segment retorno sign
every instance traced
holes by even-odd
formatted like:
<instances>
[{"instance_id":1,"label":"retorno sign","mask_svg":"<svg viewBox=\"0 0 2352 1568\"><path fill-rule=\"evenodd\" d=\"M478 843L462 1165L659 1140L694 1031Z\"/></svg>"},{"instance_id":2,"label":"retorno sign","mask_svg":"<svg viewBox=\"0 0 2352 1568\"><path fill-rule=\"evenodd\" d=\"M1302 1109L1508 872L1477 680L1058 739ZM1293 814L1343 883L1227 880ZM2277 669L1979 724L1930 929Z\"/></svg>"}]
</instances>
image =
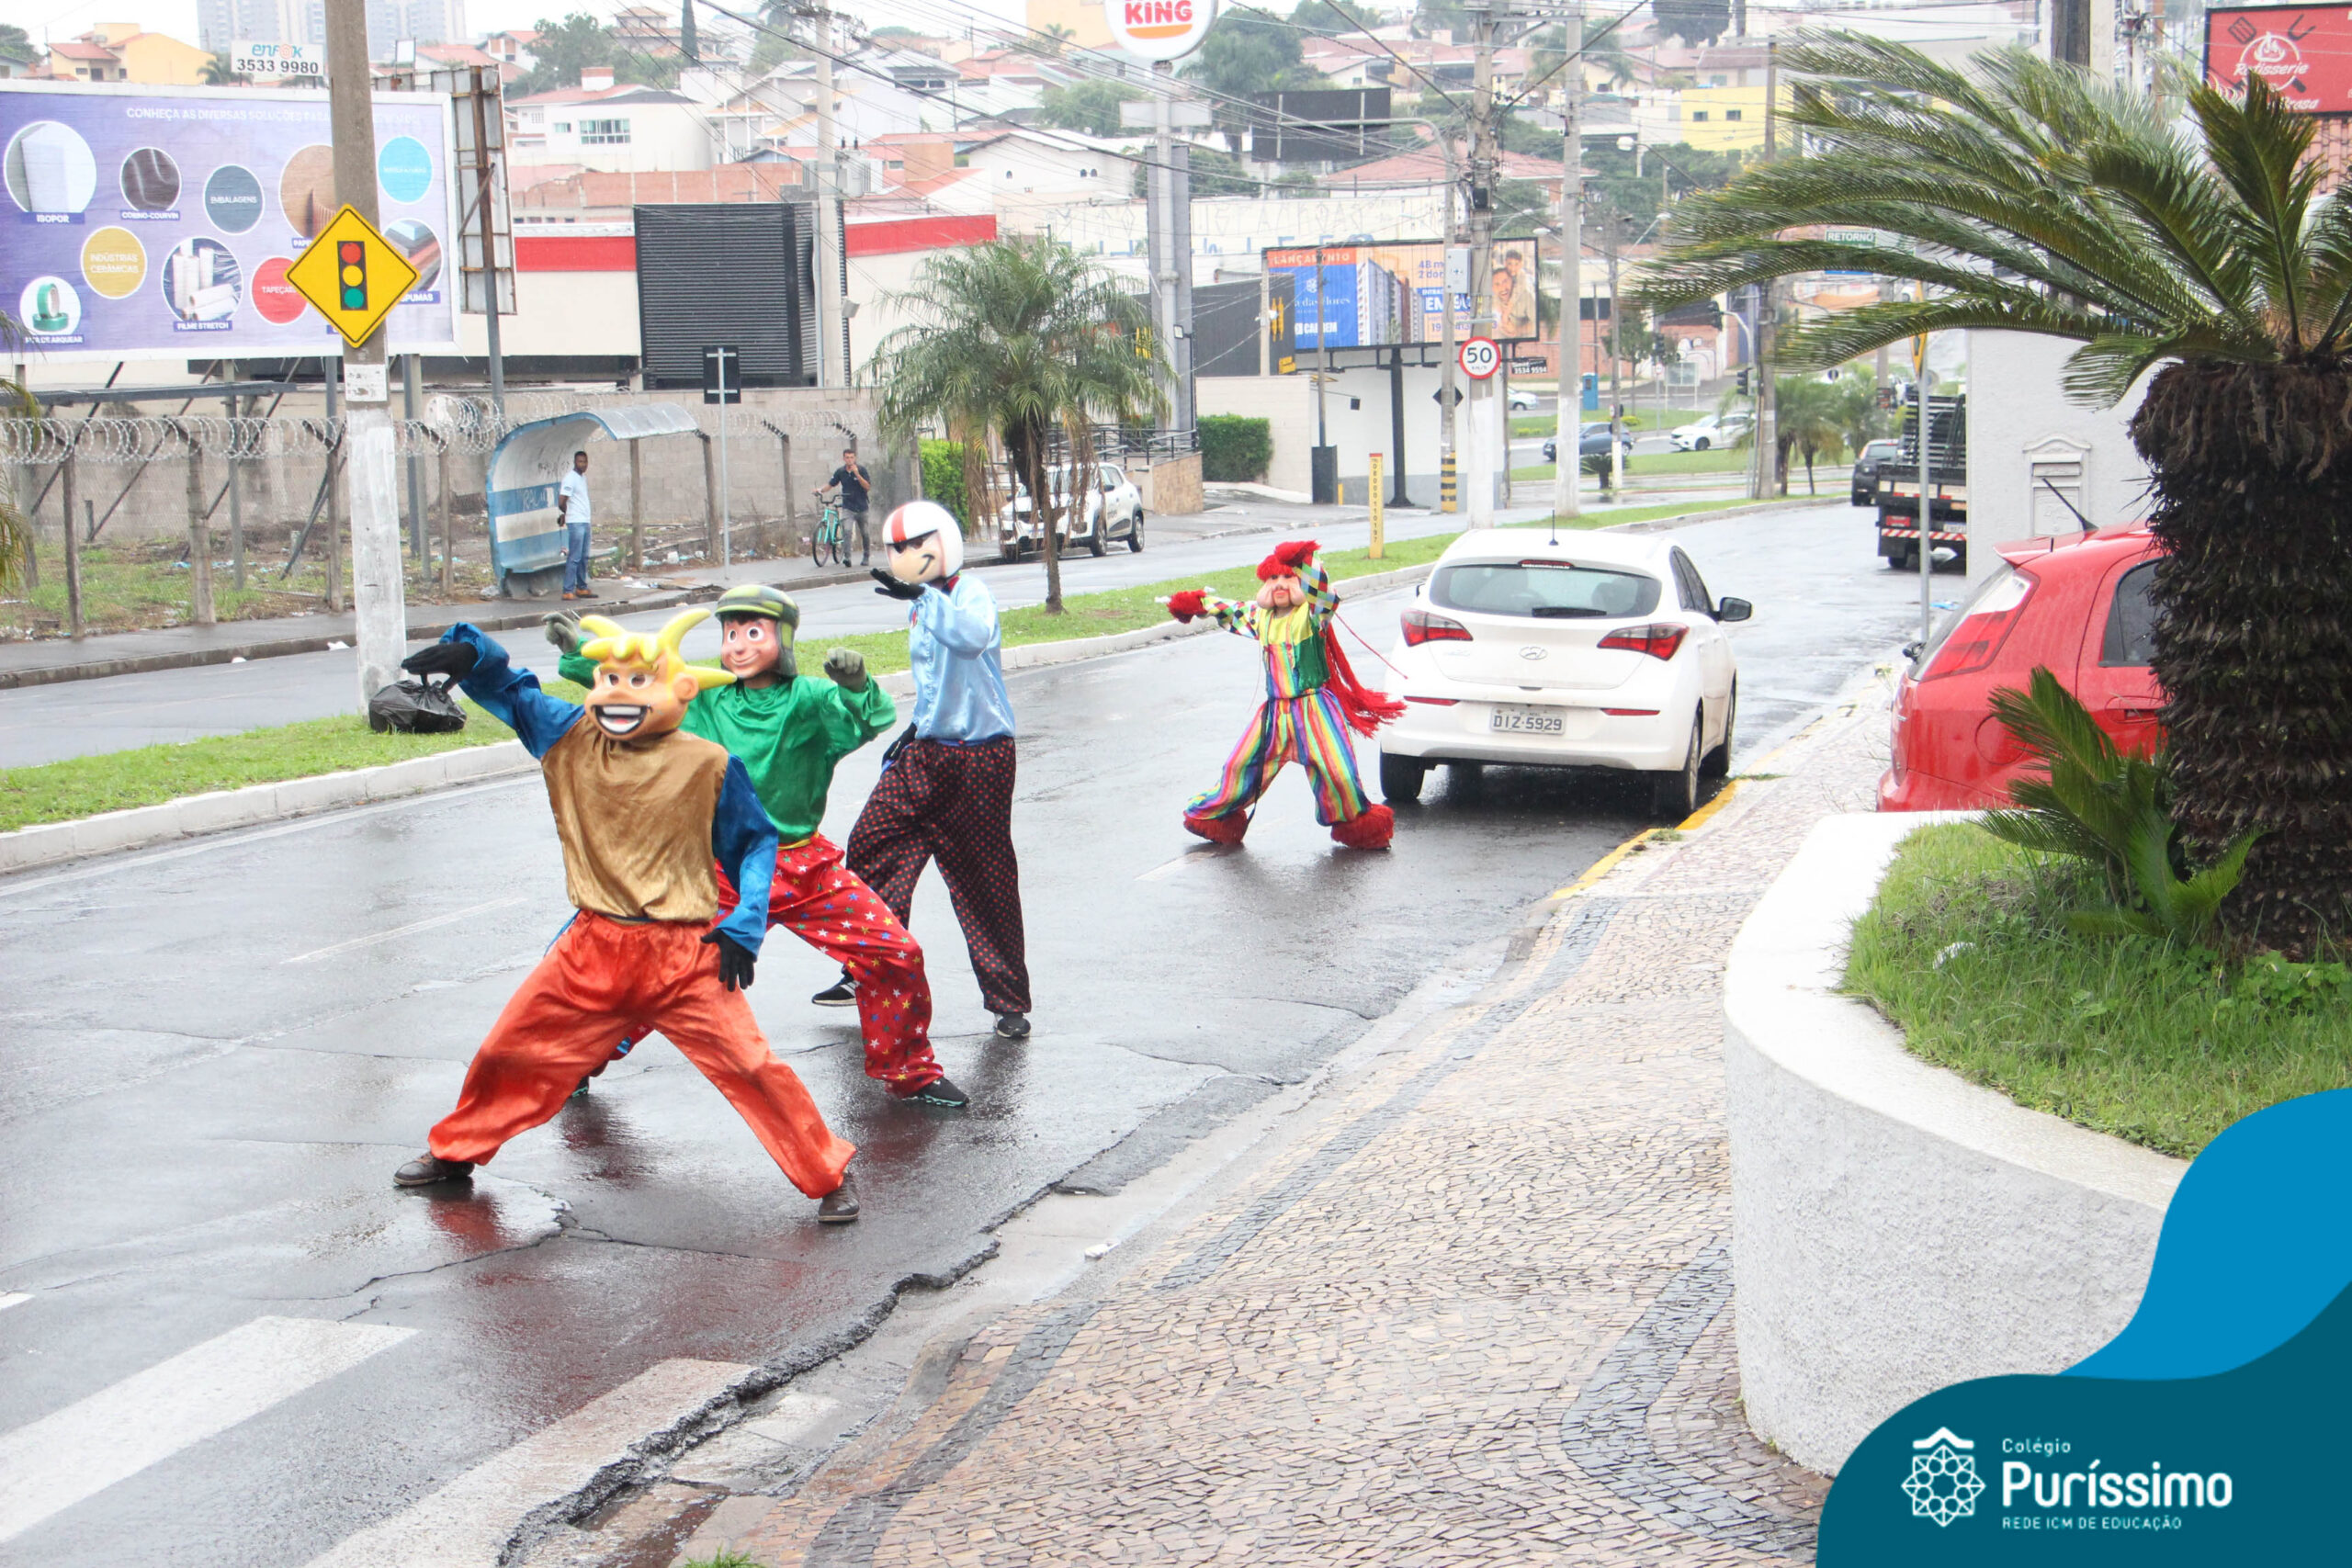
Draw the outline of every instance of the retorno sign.
<instances>
[{"instance_id":1,"label":"retorno sign","mask_svg":"<svg viewBox=\"0 0 2352 1568\"><path fill-rule=\"evenodd\" d=\"M1117 46L1137 58L1153 62L1172 61L1194 51L1205 39L1216 17L1216 0L1105 0L1103 12Z\"/></svg>"}]
</instances>

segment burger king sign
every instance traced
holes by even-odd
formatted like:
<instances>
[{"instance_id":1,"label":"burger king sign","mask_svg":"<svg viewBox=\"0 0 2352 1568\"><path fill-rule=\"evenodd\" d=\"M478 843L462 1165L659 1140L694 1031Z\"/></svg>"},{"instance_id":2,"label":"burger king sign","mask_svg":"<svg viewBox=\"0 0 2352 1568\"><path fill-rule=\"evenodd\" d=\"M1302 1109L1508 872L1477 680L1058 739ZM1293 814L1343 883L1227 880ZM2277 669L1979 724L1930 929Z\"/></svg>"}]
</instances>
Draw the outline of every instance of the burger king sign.
<instances>
[{"instance_id":1,"label":"burger king sign","mask_svg":"<svg viewBox=\"0 0 2352 1568\"><path fill-rule=\"evenodd\" d=\"M1137 58L1154 62L1171 61L1191 53L1204 41L1216 16L1216 0L1103 0L1107 23L1117 45Z\"/></svg>"}]
</instances>

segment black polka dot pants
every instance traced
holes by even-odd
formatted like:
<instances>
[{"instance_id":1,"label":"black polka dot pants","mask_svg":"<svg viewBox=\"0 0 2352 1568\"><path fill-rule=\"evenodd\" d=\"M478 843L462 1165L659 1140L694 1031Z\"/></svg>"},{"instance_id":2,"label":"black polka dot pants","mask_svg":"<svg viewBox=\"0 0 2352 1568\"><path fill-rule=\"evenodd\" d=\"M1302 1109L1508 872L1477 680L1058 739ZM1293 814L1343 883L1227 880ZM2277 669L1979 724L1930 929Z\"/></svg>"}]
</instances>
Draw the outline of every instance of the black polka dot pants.
<instances>
[{"instance_id":1,"label":"black polka dot pants","mask_svg":"<svg viewBox=\"0 0 2352 1568\"><path fill-rule=\"evenodd\" d=\"M882 774L847 842L848 867L879 895L902 924L909 922L914 889L925 866L936 858L965 938L985 1005L992 1013L1029 1012L1031 1002L1016 859L1010 833L1010 814L1015 778L1015 741L1010 737L967 746L919 739L910 741Z\"/></svg>"}]
</instances>

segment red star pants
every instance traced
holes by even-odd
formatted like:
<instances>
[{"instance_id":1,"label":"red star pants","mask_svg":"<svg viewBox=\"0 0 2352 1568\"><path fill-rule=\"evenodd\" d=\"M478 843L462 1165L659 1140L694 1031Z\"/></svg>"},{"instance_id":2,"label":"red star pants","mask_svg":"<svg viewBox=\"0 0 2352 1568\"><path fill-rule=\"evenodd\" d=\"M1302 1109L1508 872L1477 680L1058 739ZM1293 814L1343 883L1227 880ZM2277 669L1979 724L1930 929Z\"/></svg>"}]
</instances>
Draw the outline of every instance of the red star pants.
<instances>
[{"instance_id":1,"label":"red star pants","mask_svg":"<svg viewBox=\"0 0 2352 1568\"><path fill-rule=\"evenodd\" d=\"M927 1037L933 1005L920 946L883 900L843 864L842 851L820 834L779 851L770 895L769 928L784 927L838 963L854 980L867 1074L903 1098L944 1077ZM733 909L737 896L720 874L721 914Z\"/></svg>"},{"instance_id":2,"label":"red star pants","mask_svg":"<svg viewBox=\"0 0 2352 1568\"><path fill-rule=\"evenodd\" d=\"M718 948L702 941L707 927L673 922L628 923L582 910L516 990L470 1063L457 1107L431 1130L429 1148L439 1158L485 1164L513 1137L554 1117L582 1078L611 1055L613 1040L659 1030L729 1100L794 1186L809 1198L820 1198L838 1189L855 1146L831 1134L798 1076L773 1055L741 993L727 990L719 979Z\"/></svg>"}]
</instances>

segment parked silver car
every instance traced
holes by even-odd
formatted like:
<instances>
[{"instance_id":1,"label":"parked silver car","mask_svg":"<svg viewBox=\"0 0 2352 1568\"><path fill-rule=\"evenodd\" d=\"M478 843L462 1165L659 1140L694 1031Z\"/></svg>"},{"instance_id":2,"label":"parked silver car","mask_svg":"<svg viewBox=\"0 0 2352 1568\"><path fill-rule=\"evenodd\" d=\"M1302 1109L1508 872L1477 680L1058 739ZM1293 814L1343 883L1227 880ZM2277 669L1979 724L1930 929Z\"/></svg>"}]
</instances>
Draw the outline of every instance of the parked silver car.
<instances>
[{"instance_id":1,"label":"parked silver car","mask_svg":"<svg viewBox=\"0 0 2352 1568\"><path fill-rule=\"evenodd\" d=\"M1047 470L1046 482L1059 515L1057 539L1065 552L1073 543L1081 544L1094 556L1101 557L1113 540L1125 542L1132 552L1141 552L1145 545L1145 512L1139 489L1118 465L1105 462L1094 468L1095 486L1082 508L1074 509L1066 504L1069 488L1076 481L1070 465L1058 465ZM1040 536L1026 487L1017 488L1009 513L1000 526L1000 553L1007 559L1015 559L1022 551L1039 548Z\"/></svg>"}]
</instances>

